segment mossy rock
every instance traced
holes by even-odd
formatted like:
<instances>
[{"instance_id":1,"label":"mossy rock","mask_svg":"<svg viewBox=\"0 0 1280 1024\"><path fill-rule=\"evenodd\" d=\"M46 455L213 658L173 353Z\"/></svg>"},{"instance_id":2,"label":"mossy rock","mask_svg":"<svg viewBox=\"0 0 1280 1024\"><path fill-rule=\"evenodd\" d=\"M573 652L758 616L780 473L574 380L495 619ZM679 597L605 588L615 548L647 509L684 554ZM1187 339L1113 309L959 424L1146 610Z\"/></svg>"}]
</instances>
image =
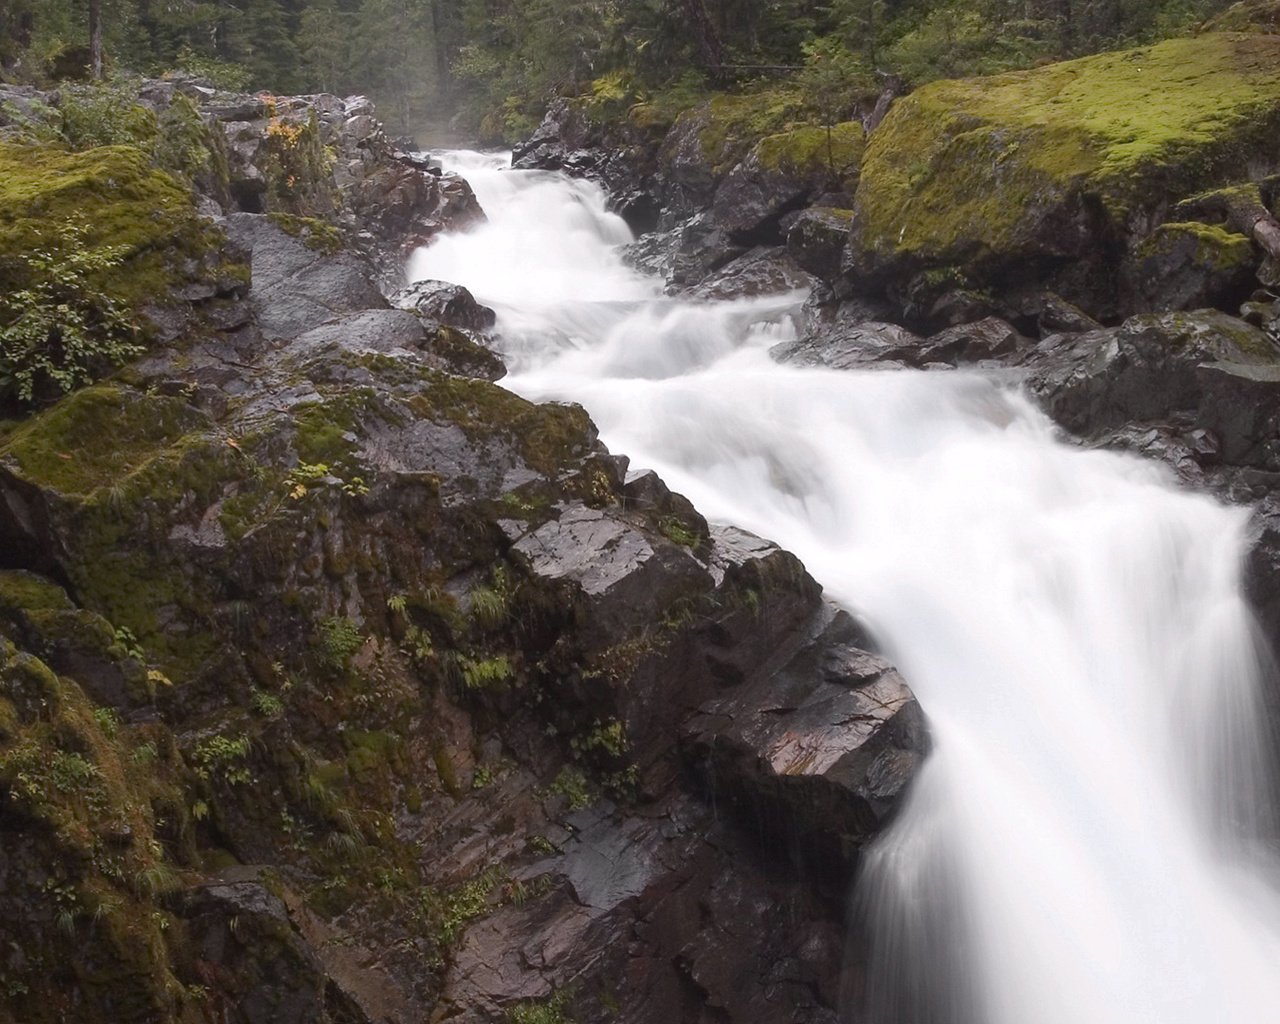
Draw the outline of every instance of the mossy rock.
<instances>
[{"instance_id":1,"label":"mossy rock","mask_svg":"<svg viewBox=\"0 0 1280 1024\"><path fill-rule=\"evenodd\" d=\"M1187 221L1162 224L1138 246L1123 269L1135 295L1129 305L1146 310L1190 309L1212 306L1234 310L1247 298L1254 285L1258 258L1249 238L1215 225Z\"/></svg>"},{"instance_id":2,"label":"mossy rock","mask_svg":"<svg viewBox=\"0 0 1280 1024\"><path fill-rule=\"evenodd\" d=\"M37 1022L75 1018L86 1022L180 1020L185 988L174 975L180 928L159 902L179 882L178 867L164 849L186 825L171 816L183 814L182 768L159 726L129 727L103 708L95 708L75 683L59 676L32 654L0 639L0 785L5 790L6 855L0 868L0 942L22 954L0 965L0 1018ZM156 807L164 807L171 820L162 826Z\"/></svg>"},{"instance_id":3,"label":"mossy rock","mask_svg":"<svg viewBox=\"0 0 1280 1024\"><path fill-rule=\"evenodd\" d=\"M1156 221L1173 200L1271 168L1280 157L1280 37L1218 33L987 78L933 82L898 102L872 137L861 168L851 249L854 273L871 283L902 279L930 266L962 266L979 282L1035 275L1081 257L1106 260L1123 237ZM1106 297L1067 295L1097 309Z\"/></svg>"},{"instance_id":4,"label":"mossy rock","mask_svg":"<svg viewBox=\"0 0 1280 1024\"><path fill-rule=\"evenodd\" d=\"M788 130L804 120L806 109L803 93L791 85L776 85L747 92L718 94L680 114L663 144L659 160L671 180L696 194L709 192L751 149L761 138Z\"/></svg>"},{"instance_id":5,"label":"mossy rock","mask_svg":"<svg viewBox=\"0 0 1280 1024\"><path fill-rule=\"evenodd\" d=\"M78 227L83 246L123 248L125 261L105 272L98 286L131 308L164 302L168 290L182 279L184 260L199 260L221 243L219 233L197 216L191 194L168 175L152 167L149 154L130 146L110 146L72 153L56 147L0 143L0 287L15 287L21 276L23 253L58 245L69 226Z\"/></svg>"},{"instance_id":6,"label":"mossy rock","mask_svg":"<svg viewBox=\"0 0 1280 1024\"><path fill-rule=\"evenodd\" d=\"M865 144L865 134L859 122L844 122L830 127L809 125L764 137L755 148L754 153L761 169L789 176L829 177L833 184L842 186L855 179Z\"/></svg>"}]
</instances>

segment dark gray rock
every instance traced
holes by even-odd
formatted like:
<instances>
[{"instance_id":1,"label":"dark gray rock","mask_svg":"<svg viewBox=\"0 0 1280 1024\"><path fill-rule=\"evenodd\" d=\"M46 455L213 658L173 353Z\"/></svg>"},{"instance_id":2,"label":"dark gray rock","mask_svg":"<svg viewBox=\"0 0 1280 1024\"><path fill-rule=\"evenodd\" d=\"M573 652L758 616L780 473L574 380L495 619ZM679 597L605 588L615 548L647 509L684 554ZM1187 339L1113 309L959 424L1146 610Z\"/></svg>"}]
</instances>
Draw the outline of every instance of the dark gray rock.
<instances>
[{"instance_id":1,"label":"dark gray rock","mask_svg":"<svg viewBox=\"0 0 1280 1024\"><path fill-rule=\"evenodd\" d=\"M690 293L691 297L712 301L751 297L809 290L818 283L814 277L797 266L786 250L779 247L757 247L717 270L698 284Z\"/></svg>"},{"instance_id":2,"label":"dark gray rock","mask_svg":"<svg viewBox=\"0 0 1280 1024\"><path fill-rule=\"evenodd\" d=\"M1043 340L1027 359L1030 388L1044 401L1051 414L1068 429L1085 434L1138 421L1162 419L1177 410L1199 410L1204 400L1203 377L1196 369L1203 363L1223 362L1264 367L1275 363L1280 354L1260 330L1222 312L1203 310L1190 313L1151 314L1131 318L1119 327L1072 335L1054 335Z\"/></svg>"},{"instance_id":3,"label":"dark gray rock","mask_svg":"<svg viewBox=\"0 0 1280 1024\"><path fill-rule=\"evenodd\" d=\"M252 276L250 301L259 325L267 338L293 338L342 314L386 307L386 302L373 282L371 266L351 251L330 254L309 247L303 240L284 231L265 215L234 214L225 221L229 237L250 253Z\"/></svg>"},{"instance_id":4,"label":"dark gray rock","mask_svg":"<svg viewBox=\"0 0 1280 1024\"><path fill-rule=\"evenodd\" d=\"M775 662L732 691L703 705L682 729L686 752L717 805L734 805L760 831L775 829L798 837L807 855L829 870L838 863L851 868L858 850L882 828L914 774L927 746L923 715L908 687L888 662L866 651L867 640L848 615L831 608L813 638L779 665Z\"/></svg>"},{"instance_id":5,"label":"dark gray rock","mask_svg":"<svg viewBox=\"0 0 1280 1024\"><path fill-rule=\"evenodd\" d=\"M786 244L789 252L800 267L824 281L833 282L840 276L841 256L848 239L853 211L826 207L812 207L801 212L788 231Z\"/></svg>"},{"instance_id":6,"label":"dark gray rock","mask_svg":"<svg viewBox=\"0 0 1280 1024\"><path fill-rule=\"evenodd\" d=\"M818 334L776 346L771 352L778 361L804 366L821 366L836 369L853 369L881 365L918 365L925 345L925 340L897 324L874 321L866 321L850 325L834 325Z\"/></svg>"},{"instance_id":7,"label":"dark gray rock","mask_svg":"<svg viewBox=\"0 0 1280 1024\"><path fill-rule=\"evenodd\" d=\"M1261 365L1219 361L1200 364L1196 369L1201 395L1198 422L1213 433L1220 442L1220 457L1233 464L1252 466L1268 470L1280 470L1280 362Z\"/></svg>"}]
</instances>

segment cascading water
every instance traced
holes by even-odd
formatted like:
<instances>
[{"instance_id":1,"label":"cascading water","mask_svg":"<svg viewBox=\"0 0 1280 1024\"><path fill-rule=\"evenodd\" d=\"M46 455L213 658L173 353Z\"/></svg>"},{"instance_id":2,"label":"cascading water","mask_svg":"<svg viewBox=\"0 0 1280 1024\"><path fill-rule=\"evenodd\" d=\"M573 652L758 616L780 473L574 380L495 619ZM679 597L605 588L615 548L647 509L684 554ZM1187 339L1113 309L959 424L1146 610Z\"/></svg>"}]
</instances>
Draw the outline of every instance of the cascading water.
<instances>
[{"instance_id":1,"label":"cascading water","mask_svg":"<svg viewBox=\"0 0 1280 1024\"><path fill-rule=\"evenodd\" d=\"M798 554L828 592L863 617L910 681L929 716L935 746L899 818L867 856L858 896L873 950L868 1010L852 1007L847 1018L883 1024L1261 1024L1280 1020L1280 896L1269 849L1275 804L1260 694L1264 666L1239 581L1247 513L1180 490L1161 468L1129 456L1067 447L1028 400L973 373L803 371L774 364L766 350L792 334L799 294L706 304L666 298L655 282L624 266L615 248L630 237L596 186L547 172L509 172L504 157L453 152L444 160L471 180L490 221L470 233L442 238L411 261L410 276L461 282L496 310L511 372L504 385L530 398L577 400L589 410L609 447L658 472L709 516L765 535Z\"/></svg>"}]
</instances>

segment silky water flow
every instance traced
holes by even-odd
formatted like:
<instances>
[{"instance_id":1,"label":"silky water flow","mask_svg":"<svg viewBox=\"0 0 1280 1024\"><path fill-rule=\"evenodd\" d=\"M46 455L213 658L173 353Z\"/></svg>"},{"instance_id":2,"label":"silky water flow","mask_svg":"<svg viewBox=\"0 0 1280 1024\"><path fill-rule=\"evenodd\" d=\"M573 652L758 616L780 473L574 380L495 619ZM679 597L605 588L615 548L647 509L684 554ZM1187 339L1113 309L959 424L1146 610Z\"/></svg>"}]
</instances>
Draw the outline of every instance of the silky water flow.
<instances>
[{"instance_id":1,"label":"silky water flow","mask_svg":"<svg viewBox=\"0 0 1280 1024\"><path fill-rule=\"evenodd\" d=\"M854 902L870 951L867 988L844 1018L870 1024L1273 1024L1280 1021L1280 898L1272 852L1274 808L1262 683L1269 669L1240 585L1248 512L1180 489L1164 468L1131 456L1070 446L1026 397L972 372L800 370L770 361L769 347L793 337L802 293L712 302L666 297L658 282L624 265L618 248L632 238L597 186L550 172L510 170L505 155L451 152L442 159L470 181L489 219L469 232L442 236L411 259L410 278L460 282L499 313L497 329L510 370L502 385L530 399L578 401L589 411L609 448L658 473L710 518L747 528L796 553L832 597L859 615L913 687L928 716L933 748L897 820L865 856Z\"/></svg>"}]
</instances>

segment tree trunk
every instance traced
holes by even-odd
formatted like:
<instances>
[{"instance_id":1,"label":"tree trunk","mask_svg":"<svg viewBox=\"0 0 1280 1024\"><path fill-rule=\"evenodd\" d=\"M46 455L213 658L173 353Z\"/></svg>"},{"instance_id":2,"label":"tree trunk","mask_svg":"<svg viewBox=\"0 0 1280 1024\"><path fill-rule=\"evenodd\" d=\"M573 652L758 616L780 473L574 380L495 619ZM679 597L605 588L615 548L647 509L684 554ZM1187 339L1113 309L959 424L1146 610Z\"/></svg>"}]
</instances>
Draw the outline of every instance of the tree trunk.
<instances>
[{"instance_id":1,"label":"tree trunk","mask_svg":"<svg viewBox=\"0 0 1280 1024\"><path fill-rule=\"evenodd\" d=\"M452 72L448 58L447 41L444 37L441 13L441 6L444 0L432 0L430 11L436 79L436 91L438 99L447 109L452 92Z\"/></svg>"},{"instance_id":2,"label":"tree trunk","mask_svg":"<svg viewBox=\"0 0 1280 1024\"><path fill-rule=\"evenodd\" d=\"M101 0L89 0L89 36L90 58L90 71L93 81L101 80L103 76L102 19Z\"/></svg>"},{"instance_id":3,"label":"tree trunk","mask_svg":"<svg viewBox=\"0 0 1280 1024\"><path fill-rule=\"evenodd\" d=\"M702 58L709 70L718 73L725 61L725 52L718 34L707 13L703 0L681 0L686 17Z\"/></svg>"},{"instance_id":4,"label":"tree trunk","mask_svg":"<svg viewBox=\"0 0 1280 1024\"><path fill-rule=\"evenodd\" d=\"M1272 260L1280 261L1280 223L1269 211L1263 202L1257 185L1245 185L1216 192L1179 204L1177 210L1180 216L1198 216L1210 220L1225 220L1230 228L1253 239Z\"/></svg>"}]
</instances>

